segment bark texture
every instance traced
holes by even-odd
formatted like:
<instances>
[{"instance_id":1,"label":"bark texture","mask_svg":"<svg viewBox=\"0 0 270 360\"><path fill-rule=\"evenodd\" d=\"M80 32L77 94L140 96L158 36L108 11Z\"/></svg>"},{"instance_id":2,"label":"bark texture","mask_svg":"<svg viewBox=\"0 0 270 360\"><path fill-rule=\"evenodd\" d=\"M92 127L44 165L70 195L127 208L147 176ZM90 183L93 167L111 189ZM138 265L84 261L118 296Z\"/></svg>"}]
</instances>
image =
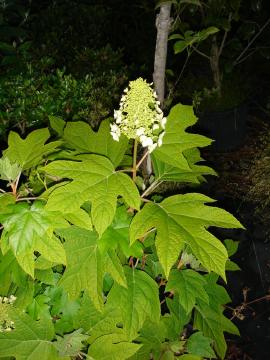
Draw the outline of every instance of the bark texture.
<instances>
[{"instance_id":1,"label":"bark texture","mask_svg":"<svg viewBox=\"0 0 270 360\"><path fill-rule=\"evenodd\" d=\"M159 14L157 16L156 21L157 33L155 54L154 65L154 70L153 77L155 89L162 107L164 101L165 91L165 74L167 54L168 35L169 33L171 21L170 15L171 11L171 3L169 2L161 5Z\"/></svg>"}]
</instances>

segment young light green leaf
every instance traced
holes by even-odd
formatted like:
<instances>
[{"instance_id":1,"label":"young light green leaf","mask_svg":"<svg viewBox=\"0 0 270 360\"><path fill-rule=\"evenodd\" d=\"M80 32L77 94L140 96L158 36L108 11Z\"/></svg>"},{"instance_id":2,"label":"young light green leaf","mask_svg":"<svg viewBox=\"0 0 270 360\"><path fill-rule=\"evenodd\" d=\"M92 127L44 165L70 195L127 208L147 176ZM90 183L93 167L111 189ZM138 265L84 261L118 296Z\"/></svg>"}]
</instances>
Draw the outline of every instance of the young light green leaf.
<instances>
[{"instance_id":1,"label":"young light green leaf","mask_svg":"<svg viewBox=\"0 0 270 360\"><path fill-rule=\"evenodd\" d=\"M184 151L197 147L202 147L210 145L212 141L204 136L185 132L187 131L185 130L196 123L197 119L191 106L179 104L172 108L168 116L165 130L165 134L163 138L162 146L157 148L152 153L155 158L167 164L182 170L190 171L190 166L184 154Z\"/></svg>"},{"instance_id":2,"label":"young light green leaf","mask_svg":"<svg viewBox=\"0 0 270 360\"><path fill-rule=\"evenodd\" d=\"M12 310L9 316L14 322L15 330L8 332L0 333L0 357L14 357L19 360L34 360L38 359L43 360L59 360L56 349L52 341L54 337L54 329L51 320L47 318L42 318L38 321L35 321L27 314Z\"/></svg>"},{"instance_id":3,"label":"young light green leaf","mask_svg":"<svg viewBox=\"0 0 270 360\"><path fill-rule=\"evenodd\" d=\"M107 158L97 155L89 155L88 159L80 162L72 161L55 161L44 167L44 169L47 173L62 178L66 178L74 180L69 183L57 188L50 194L46 208L49 210L57 210L67 214L76 213L83 203L90 200L92 204L91 210L92 222L100 236L111 223L115 214L117 199L120 194L132 208L139 209L140 205L140 196L136 187L128 175L121 172L115 172L113 165Z\"/></svg>"},{"instance_id":4,"label":"young light green leaf","mask_svg":"<svg viewBox=\"0 0 270 360\"><path fill-rule=\"evenodd\" d=\"M212 348L211 347L212 342L213 342L211 338L205 337L201 331L195 333L190 336L187 342L187 350L190 354L208 358L216 358L216 356Z\"/></svg>"},{"instance_id":5,"label":"young light green leaf","mask_svg":"<svg viewBox=\"0 0 270 360\"><path fill-rule=\"evenodd\" d=\"M181 271L173 269L170 273L167 285L166 286L166 291L172 291L175 295L179 297L179 302L187 313L191 312L196 303L196 299L198 298L207 303L208 301L208 296L204 288L206 281L202 275L193 270L189 269L185 270L181 270Z\"/></svg>"},{"instance_id":6,"label":"young light green leaf","mask_svg":"<svg viewBox=\"0 0 270 360\"><path fill-rule=\"evenodd\" d=\"M143 325L144 321L148 318L155 322L159 322L160 312L160 307L158 291L158 286L150 276L143 271L126 267L125 268L125 273L127 281L127 288L122 287L115 282L108 296L107 305L112 308L117 305L122 310L124 332L126 333L129 340L132 340Z\"/></svg>"},{"instance_id":7,"label":"young light green leaf","mask_svg":"<svg viewBox=\"0 0 270 360\"><path fill-rule=\"evenodd\" d=\"M128 145L128 140L125 136L121 136L118 142L114 141L110 133L110 124L109 120L103 120L97 132L92 129L89 124L80 121L76 122L68 122L65 128L63 137L66 144L70 147L78 151L85 153L92 153L105 156L111 160L116 168L121 162L123 158Z\"/></svg>"},{"instance_id":8,"label":"young light green leaf","mask_svg":"<svg viewBox=\"0 0 270 360\"><path fill-rule=\"evenodd\" d=\"M12 164L7 157L2 157L4 158L0 159L0 179L10 182L14 181L19 175L22 169L21 168L17 163L14 163Z\"/></svg>"},{"instance_id":9,"label":"young light green leaf","mask_svg":"<svg viewBox=\"0 0 270 360\"><path fill-rule=\"evenodd\" d=\"M153 228L157 229L156 243L157 253L166 275L168 277L171 268L177 259L184 245L188 245L192 252L206 269L215 272L225 278L225 264L228 258L226 249L223 245L217 238L207 231L208 226L216 226L228 228L242 228L241 224L230 214L223 210L216 207L205 206L205 203L215 201L204 195L192 193L191 194L177 195L170 197L158 204L150 203L146 204L142 210L136 214L131 224L130 231L131 243L144 236L147 231Z\"/></svg>"},{"instance_id":10,"label":"young light green leaf","mask_svg":"<svg viewBox=\"0 0 270 360\"><path fill-rule=\"evenodd\" d=\"M65 264L66 262L66 258L64 249L60 241L53 235L53 231L56 224L58 224L59 214L46 211L41 203L36 202L30 206L24 203L13 205L13 213L6 218L3 222L4 229L2 233L1 242L1 248L4 254L10 249L11 249L21 267L22 267L24 271L34 277L34 252L37 251L47 259L53 262Z\"/></svg>"},{"instance_id":11,"label":"young light green leaf","mask_svg":"<svg viewBox=\"0 0 270 360\"><path fill-rule=\"evenodd\" d=\"M118 334L108 334L98 338L90 347L88 353L91 357L91 359L98 360L102 359L103 360L124 360L128 359L138 351L141 345L126 341L125 336L121 336Z\"/></svg>"},{"instance_id":12,"label":"young light green leaf","mask_svg":"<svg viewBox=\"0 0 270 360\"><path fill-rule=\"evenodd\" d=\"M10 131L8 139L8 148L3 152L4 156L8 158L11 163L17 163L23 170L27 170L41 162L43 156L47 155L54 151L63 142L59 141L52 142L45 144L49 138L50 134L47 128L35 130L28 135L25 139L21 139L17 133Z\"/></svg>"},{"instance_id":13,"label":"young light green leaf","mask_svg":"<svg viewBox=\"0 0 270 360\"><path fill-rule=\"evenodd\" d=\"M97 243L97 234L88 230L75 227L71 227L71 228L59 231L59 235L66 240L64 246L67 257L67 265L64 273L58 284L61 287L68 293L71 299L79 298L82 291L86 291L96 307L99 309L103 306L102 289L104 269L104 262L100 254Z\"/></svg>"}]
</instances>

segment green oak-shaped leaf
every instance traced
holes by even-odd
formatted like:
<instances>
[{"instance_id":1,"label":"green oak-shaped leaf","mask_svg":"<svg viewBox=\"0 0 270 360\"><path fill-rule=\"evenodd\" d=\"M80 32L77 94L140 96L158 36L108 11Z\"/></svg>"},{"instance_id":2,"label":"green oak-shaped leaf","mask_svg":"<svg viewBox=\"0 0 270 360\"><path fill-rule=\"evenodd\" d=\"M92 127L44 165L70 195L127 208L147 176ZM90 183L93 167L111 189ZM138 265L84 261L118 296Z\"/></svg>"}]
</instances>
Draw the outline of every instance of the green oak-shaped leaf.
<instances>
[{"instance_id":1,"label":"green oak-shaped leaf","mask_svg":"<svg viewBox=\"0 0 270 360\"><path fill-rule=\"evenodd\" d=\"M82 333L82 329L78 329L69 334L65 334L63 337L57 336L57 341L55 342L55 346L57 349L60 356L70 356L74 357L78 356L80 352L84 346L82 342L87 340L88 336L83 334Z\"/></svg>"},{"instance_id":2,"label":"green oak-shaped leaf","mask_svg":"<svg viewBox=\"0 0 270 360\"><path fill-rule=\"evenodd\" d=\"M191 354L208 358L216 358L216 356L212 348L211 349L211 345L213 341L212 339L205 337L200 331L195 333L190 336L187 342L187 351Z\"/></svg>"},{"instance_id":3,"label":"green oak-shaped leaf","mask_svg":"<svg viewBox=\"0 0 270 360\"><path fill-rule=\"evenodd\" d=\"M136 187L128 175L121 172L116 172L110 160L102 156L96 155L89 155L88 160L80 161L55 161L44 167L44 169L48 174L64 178L72 179L72 181L54 189L48 198L47 209L60 211L67 214L76 213L85 202L90 200L92 205L91 210L92 222L100 236L111 223L114 217L116 209L116 205L118 196L122 196L131 208L139 209L140 203L140 196Z\"/></svg>"},{"instance_id":4,"label":"green oak-shaped leaf","mask_svg":"<svg viewBox=\"0 0 270 360\"><path fill-rule=\"evenodd\" d=\"M115 250L120 249L126 258L132 256L137 258L143 256L143 247L142 243L138 241L131 245L130 246L129 233L129 229L132 218L131 214L129 214L125 206L118 206L116 210L115 216L111 224L105 231L102 235L99 241L99 247L102 253L102 254L110 250Z\"/></svg>"},{"instance_id":5,"label":"green oak-shaped leaf","mask_svg":"<svg viewBox=\"0 0 270 360\"><path fill-rule=\"evenodd\" d=\"M25 139L21 139L17 133L10 131L8 139L8 148L3 152L4 156L8 158L11 163L16 163L24 170L30 169L32 167L36 166L42 160L43 156L47 155L54 151L63 142L59 141L52 142L45 144L50 136L49 130L46 128L43 129L35 130L28 135Z\"/></svg>"},{"instance_id":6,"label":"green oak-shaped leaf","mask_svg":"<svg viewBox=\"0 0 270 360\"><path fill-rule=\"evenodd\" d=\"M75 227L67 228L57 233L66 240L64 246L66 252L67 260L67 265L65 271L58 284L61 287L67 292L71 299L79 298L82 291L86 291L89 296L96 307L99 309L103 306L102 290L104 269L104 262L99 251L97 242L98 240L97 234L88 230Z\"/></svg>"},{"instance_id":7,"label":"green oak-shaped leaf","mask_svg":"<svg viewBox=\"0 0 270 360\"><path fill-rule=\"evenodd\" d=\"M209 302L208 304L198 299L195 309L194 318L194 328L200 330L204 336L208 337L214 340L214 348L219 356L219 357L223 359L225 355L227 347L223 332L226 332L237 335L239 335L239 331L233 323L223 315L224 309L225 304L231 301L231 300L224 288L216 283L218 277L213 274L209 274L205 276L206 282L205 289L209 298Z\"/></svg>"},{"instance_id":8,"label":"green oak-shaped leaf","mask_svg":"<svg viewBox=\"0 0 270 360\"><path fill-rule=\"evenodd\" d=\"M62 136L66 123L62 118L50 115L49 117L50 127L60 136Z\"/></svg>"},{"instance_id":9,"label":"green oak-shaped leaf","mask_svg":"<svg viewBox=\"0 0 270 360\"><path fill-rule=\"evenodd\" d=\"M18 360L34 360L38 359L43 360L58 360L57 351L52 341L54 337L54 329L51 320L46 317L42 318L38 321L33 320L29 315L15 310L12 310L8 316L14 321L15 325L14 324L15 329L9 332L0 333L0 357L14 357Z\"/></svg>"},{"instance_id":10,"label":"green oak-shaped leaf","mask_svg":"<svg viewBox=\"0 0 270 360\"><path fill-rule=\"evenodd\" d=\"M141 347L129 360L149 360L150 353L154 359L160 359L162 351L162 345L165 341L166 336L164 327L162 322L154 323L148 320L144 324L141 330L140 329L140 334L138 338L136 338L136 343L140 343Z\"/></svg>"},{"instance_id":11,"label":"green oak-shaped leaf","mask_svg":"<svg viewBox=\"0 0 270 360\"><path fill-rule=\"evenodd\" d=\"M189 163L184 153L186 150L198 147L204 147L210 145L212 141L209 139L201 135L189 133L185 132L187 128L195 124L197 120L192 107L187 105L178 104L172 108L168 116L165 130L165 134L163 138L162 146L153 151L153 158L172 166L182 170L191 171Z\"/></svg>"},{"instance_id":12,"label":"green oak-shaped leaf","mask_svg":"<svg viewBox=\"0 0 270 360\"><path fill-rule=\"evenodd\" d=\"M184 270L180 270L173 269L170 273L167 285L166 286L166 291L173 291L174 294L179 297L179 302L187 313L191 312L196 303L196 299L198 298L208 303L208 296L204 288L206 281L203 276L195 271L190 269Z\"/></svg>"},{"instance_id":13,"label":"green oak-shaped leaf","mask_svg":"<svg viewBox=\"0 0 270 360\"><path fill-rule=\"evenodd\" d=\"M194 328L202 331L204 335L214 340L214 347L218 355L223 359L225 355L227 347L223 332L233 333L231 334L239 335L238 330L232 322L228 319L220 312L215 311L204 303L200 305L195 313L194 322Z\"/></svg>"},{"instance_id":14,"label":"green oak-shaped leaf","mask_svg":"<svg viewBox=\"0 0 270 360\"><path fill-rule=\"evenodd\" d=\"M1 248L4 255L9 250L11 250L24 271L34 277L34 252L37 251L44 256L48 260L60 264L66 264L66 258L64 249L60 241L54 236L53 231L57 226L67 226L62 220L58 213L45 210L43 205L38 201L31 205L23 203L13 205L13 211L2 223L4 227L1 238Z\"/></svg>"},{"instance_id":15,"label":"green oak-shaped leaf","mask_svg":"<svg viewBox=\"0 0 270 360\"><path fill-rule=\"evenodd\" d=\"M107 305L112 308L116 306L120 308L122 312L123 322L123 328L129 340L134 339L148 317L153 322L159 322L160 314L160 307L158 291L158 286L152 278L146 273L140 270L130 268L126 266L125 269L125 274L127 281L127 289L121 286L115 282L108 296Z\"/></svg>"},{"instance_id":16,"label":"green oak-shaped leaf","mask_svg":"<svg viewBox=\"0 0 270 360\"><path fill-rule=\"evenodd\" d=\"M191 193L189 194L172 196L159 203L147 203L142 210L135 215L131 224L130 231L131 243L143 237L147 231L153 228L157 228L156 243L157 253L161 264L164 269L167 278L171 268L176 261L181 250L188 244L192 252L205 268L210 271L213 271L225 278L225 264L228 257L226 249L220 241L206 229L210 226L217 226L227 228L242 228L241 224L230 214L224 210L214 207L207 206L204 204L215 200L201 194Z\"/></svg>"},{"instance_id":17,"label":"green oak-shaped leaf","mask_svg":"<svg viewBox=\"0 0 270 360\"><path fill-rule=\"evenodd\" d=\"M128 140L125 136L121 136L118 142L113 139L110 133L110 120L105 120L101 122L99 129L96 133L89 124L81 121L75 122L68 122L64 130L63 137L66 144L73 149L83 153L92 153L105 156L111 160L116 168L121 162L123 158L128 145Z\"/></svg>"},{"instance_id":18,"label":"green oak-shaped leaf","mask_svg":"<svg viewBox=\"0 0 270 360\"><path fill-rule=\"evenodd\" d=\"M184 155L187 160L189 164L189 169L185 169L177 167L160 160L153 154L152 159L155 176L155 181L170 181L185 182L197 184L201 183L204 179L204 175L216 175L215 171L209 167L201 164L195 164L203 160L200 156L199 149L195 148L184 151Z\"/></svg>"},{"instance_id":19,"label":"green oak-shaped leaf","mask_svg":"<svg viewBox=\"0 0 270 360\"><path fill-rule=\"evenodd\" d=\"M125 275L123 267L118 256L114 250L109 250L104 256L105 269L107 273L109 273L116 282L120 285L124 287L127 287Z\"/></svg>"}]
</instances>

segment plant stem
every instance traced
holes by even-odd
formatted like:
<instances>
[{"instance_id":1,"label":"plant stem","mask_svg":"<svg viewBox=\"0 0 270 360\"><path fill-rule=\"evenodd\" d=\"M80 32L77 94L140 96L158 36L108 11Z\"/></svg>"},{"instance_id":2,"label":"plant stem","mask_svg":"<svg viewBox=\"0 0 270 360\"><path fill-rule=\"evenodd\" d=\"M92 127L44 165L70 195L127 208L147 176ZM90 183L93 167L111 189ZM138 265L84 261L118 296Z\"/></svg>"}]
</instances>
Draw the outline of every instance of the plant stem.
<instances>
[{"instance_id":1,"label":"plant stem","mask_svg":"<svg viewBox=\"0 0 270 360\"><path fill-rule=\"evenodd\" d=\"M23 198L17 198L16 200L17 202L22 201L27 201L40 199L41 200L45 200L45 199L38 197L25 197Z\"/></svg>"},{"instance_id":2,"label":"plant stem","mask_svg":"<svg viewBox=\"0 0 270 360\"><path fill-rule=\"evenodd\" d=\"M136 179L137 167L137 153L138 143L137 139L134 140L133 155L133 165L132 172L133 170L132 179L134 183Z\"/></svg>"},{"instance_id":3,"label":"plant stem","mask_svg":"<svg viewBox=\"0 0 270 360\"><path fill-rule=\"evenodd\" d=\"M149 151L146 151L140 160L137 164L136 167L136 171L138 169L148 155L149 153Z\"/></svg>"},{"instance_id":4,"label":"plant stem","mask_svg":"<svg viewBox=\"0 0 270 360\"><path fill-rule=\"evenodd\" d=\"M143 198L150 194L154 189L162 183L162 181L155 180L144 192L141 196L141 198Z\"/></svg>"}]
</instances>

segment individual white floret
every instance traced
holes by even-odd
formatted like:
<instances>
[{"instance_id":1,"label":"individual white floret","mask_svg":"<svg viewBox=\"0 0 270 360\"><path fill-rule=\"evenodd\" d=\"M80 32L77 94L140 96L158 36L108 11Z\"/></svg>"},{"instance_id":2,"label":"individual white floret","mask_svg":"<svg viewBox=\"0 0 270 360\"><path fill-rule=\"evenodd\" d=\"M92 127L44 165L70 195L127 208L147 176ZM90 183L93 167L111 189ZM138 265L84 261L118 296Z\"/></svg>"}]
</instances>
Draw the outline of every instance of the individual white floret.
<instances>
[{"instance_id":1,"label":"individual white floret","mask_svg":"<svg viewBox=\"0 0 270 360\"><path fill-rule=\"evenodd\" d=\"M162 145L164 134L165 136L165 132L162 132L159 136L158 141L157 145L158 143L158 147L160 147Z\"/></svg>"}]
</instances>

